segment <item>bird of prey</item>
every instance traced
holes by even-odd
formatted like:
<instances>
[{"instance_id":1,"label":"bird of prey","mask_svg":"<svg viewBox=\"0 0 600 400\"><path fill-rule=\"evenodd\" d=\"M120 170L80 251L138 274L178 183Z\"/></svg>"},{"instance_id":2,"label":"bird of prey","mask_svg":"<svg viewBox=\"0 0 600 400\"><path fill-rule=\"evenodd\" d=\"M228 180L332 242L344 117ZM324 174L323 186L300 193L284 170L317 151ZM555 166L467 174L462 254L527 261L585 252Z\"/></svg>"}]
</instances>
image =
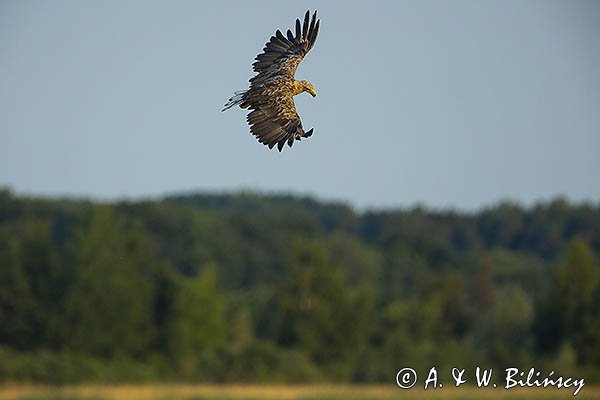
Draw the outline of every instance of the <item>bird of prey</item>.
<instances>
[{"instance_id":1,"label":"bird of prey","mask_svg":"<svg viewBox=\"0 0 600 400\"><path fill-rule=\"evenodd\" d=\"M264 47L263 52L256 57L253 68L257 74L249 80L250 86L248 90L235 92L224 107L222 112L238 104L242 109L250 109L247 119L252 134L262 143L266 145L271 149L276 145L280 152L287 142L290 148L295 141L310 137L313 132L313 128L305 132L295 106L293 96L308 91L313 97L317 95L311 82L301 80L295 80L295 73L299 64L315 43L319 29L320 20L317 20L317 11L311 16L307 10L302 25L298 18L295 24L295 33L288 29L286 36L277 30Z\"/></svg>"}]
</instances>

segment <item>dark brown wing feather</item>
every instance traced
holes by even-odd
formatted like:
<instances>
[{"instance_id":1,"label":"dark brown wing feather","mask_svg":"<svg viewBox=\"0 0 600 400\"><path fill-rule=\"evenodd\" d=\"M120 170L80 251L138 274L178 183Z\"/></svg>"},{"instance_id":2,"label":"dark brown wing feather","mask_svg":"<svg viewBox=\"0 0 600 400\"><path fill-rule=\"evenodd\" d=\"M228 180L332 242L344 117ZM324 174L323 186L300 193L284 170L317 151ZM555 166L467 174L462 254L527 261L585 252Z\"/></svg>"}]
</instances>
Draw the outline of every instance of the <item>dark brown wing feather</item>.
<instances>
[{"instance_id":1,"label":"dark brown wing feather","mask_svg":"<svg viewBox=\"0 0 600 400\"><path fill-rule=\"evenodd\" d=\"M262 53L257 56L253 65L253 70L259 74L250 79L251 86L258 86L263 84L271 78L283 76L289 79L293 79L298 66L304 57L310 50L313 46L317 37L320 23L317 19L317 12L315 11L311 18L309 10L304 17L304 22L302 28L299 19L296 20L295 31L295 35L288 29L286 38L278 29L274 36L272 36L265 46Z\"/></svg>"},{"instance_id":2,"label":"dark brown wing feather","mask_svg":"<svg viewBox=\"0 0 600 400\"><path fill-rule=\"evenodd\" d=\"M320 23L317 19L317 11L311 16L308 10L305 15L303 25L298 18L295 25L295 35L289 29L285 37L279 29L266 45L263 52L256 57L253 67L257 74L250 80L251 86L241 107L252 109L248 115L247 120L250 125L250 129L260 142L273 148L276 144L280 152L286 143L291 147L295 141L312 135L312 129L304 133L300 118L297 113L293 99L294 85L294 76L300 62L313 46L316 40Z\"/></svg>"},{"instance_id":3,"label":"dark brown wing feather","mask_svg":"<svg viewBox=\"0 0 600 400\"><path fill-rule=\"evenodd\" d=\"M258 91L250 91L248 101L252 110L248 115L247 120L250 126L251 132L257 137L258 141L273 148L276 144L280 152L286 143L291 147L295 140L299 140L303 137L309 137L312 133L312 129L308 132L304 132L300 118L296 111L292 95L293 89L293 82L279 78L279 80L263 87Z\"/></svg>"}]
</instances>

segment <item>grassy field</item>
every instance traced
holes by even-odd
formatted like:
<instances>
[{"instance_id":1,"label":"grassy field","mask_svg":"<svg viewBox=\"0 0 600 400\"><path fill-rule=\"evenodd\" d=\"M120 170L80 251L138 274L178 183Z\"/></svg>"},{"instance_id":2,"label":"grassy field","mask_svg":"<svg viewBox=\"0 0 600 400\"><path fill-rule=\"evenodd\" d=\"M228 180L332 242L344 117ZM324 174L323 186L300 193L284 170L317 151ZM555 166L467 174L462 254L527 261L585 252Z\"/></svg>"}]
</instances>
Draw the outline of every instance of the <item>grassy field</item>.
<instances>
[{"instance_id":1,"label":"grassy field","mask_svg":"<svg viewBox=\"0 0 600 400\"><path fill-rule=\"evenodd\" d=\"M573 391L569 389L514 388L509 390L501 389L481 389L474 387L446 388L425 390L416 387L408 390L402 390L395 386L375 385L360 386L342 385L300 385L296 386L258 385L117 385L91 385L56 387L17 385L2 385L0 389L0 400L102 400L106 399L147 400L268 400L274 399L291 400L328 400L429 399L459 399L463 400L477 399L548 400L573 398ZM600 399L600 386L585 386L576 398L584 399Z\"/></svg>"}]
</instances>

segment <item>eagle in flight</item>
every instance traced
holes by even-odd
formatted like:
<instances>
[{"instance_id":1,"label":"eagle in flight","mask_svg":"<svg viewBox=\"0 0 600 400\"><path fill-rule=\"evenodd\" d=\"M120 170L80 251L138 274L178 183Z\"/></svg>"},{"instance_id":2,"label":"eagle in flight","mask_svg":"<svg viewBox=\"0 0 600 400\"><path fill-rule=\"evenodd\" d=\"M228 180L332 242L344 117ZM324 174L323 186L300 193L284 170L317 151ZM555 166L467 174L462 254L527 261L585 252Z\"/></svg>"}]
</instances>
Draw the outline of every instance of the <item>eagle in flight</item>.
<instances>
[{"instance_id":1,"label":"eagle in flight","mask_svg":"<svg viewBox=\"0 0 600 400\"><path fill-rule=\"evenodd\" d=\"M286 143L291 147L295 141L310 137L313 132L312 128L305 133L292 96L308 91L313 97L317 95L311 82L301 80L295 80L295 73L299 64L315 43L319 28L320 20L317 20L317 11L311 16L308 10L304 17L303 25L298 18L295 25L295 35L290 29L285 36L278 30L265 45L263 52L256 57L253 68L257 74L249 80L250 86L248 90L235 92L224 107L222 112L238 104L242 108L251 110L247 117L250 130L260 143L267 145L271 150L275 144L280 152Z\"/></svg>"}]
</instances>

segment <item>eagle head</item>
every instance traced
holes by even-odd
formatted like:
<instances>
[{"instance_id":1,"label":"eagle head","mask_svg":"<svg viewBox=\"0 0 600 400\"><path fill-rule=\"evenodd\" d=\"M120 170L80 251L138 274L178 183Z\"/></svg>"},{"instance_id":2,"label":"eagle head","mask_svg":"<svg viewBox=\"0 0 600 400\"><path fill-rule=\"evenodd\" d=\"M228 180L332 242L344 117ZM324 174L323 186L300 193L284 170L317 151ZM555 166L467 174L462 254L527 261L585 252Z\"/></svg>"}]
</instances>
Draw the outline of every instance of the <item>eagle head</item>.
<instances>
[{"instance_id":1,"label":"eagle head","mask_svg":"<svg viewBox=\"0 0 600 400\"><path fill-rule=\"evenodd\" d=\"M308 92L309 93L314 97L316 96L316 92L311 82L303 80L302 80L294 82L296 83L296 87L294 93L294 95L304 92Z\"/></svg>"}]
</instances>

